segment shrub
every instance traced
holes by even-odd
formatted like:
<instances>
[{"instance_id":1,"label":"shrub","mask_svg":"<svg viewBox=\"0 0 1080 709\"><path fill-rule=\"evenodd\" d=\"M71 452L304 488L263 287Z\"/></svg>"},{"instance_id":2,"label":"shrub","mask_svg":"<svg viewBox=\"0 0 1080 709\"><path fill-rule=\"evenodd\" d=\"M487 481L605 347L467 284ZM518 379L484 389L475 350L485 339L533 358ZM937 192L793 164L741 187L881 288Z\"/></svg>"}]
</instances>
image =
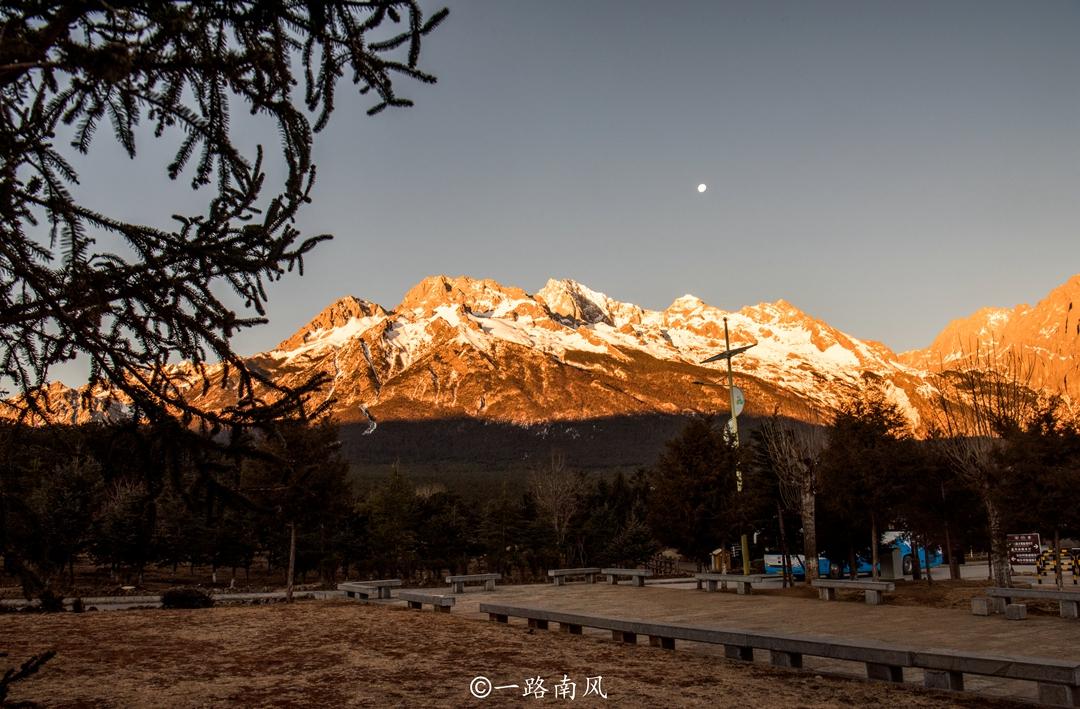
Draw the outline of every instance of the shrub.
<instances>
[{"instance_id":1,"label":"shrub","mask_svg":"<svg viewBox=\"0 0 1080 709\"><path fill-rule=\"evenodd\" d=\"M214 606L214 600L207 592L194 588L174 588L166 591L162 596L162 607L169 609L187 609L208 608Z\"/></svg>"},{"instance_id":2,"label":"shrub","mask_svg":"<svg viewBox=\"0 0 1080 709\"><path fill-rule=\"evenodd\" d=\"M40 607L43 612L52 613L64 612L63 596L57 594L50 590L45 590L40 595Z\"/></svg>"}]
</instances>

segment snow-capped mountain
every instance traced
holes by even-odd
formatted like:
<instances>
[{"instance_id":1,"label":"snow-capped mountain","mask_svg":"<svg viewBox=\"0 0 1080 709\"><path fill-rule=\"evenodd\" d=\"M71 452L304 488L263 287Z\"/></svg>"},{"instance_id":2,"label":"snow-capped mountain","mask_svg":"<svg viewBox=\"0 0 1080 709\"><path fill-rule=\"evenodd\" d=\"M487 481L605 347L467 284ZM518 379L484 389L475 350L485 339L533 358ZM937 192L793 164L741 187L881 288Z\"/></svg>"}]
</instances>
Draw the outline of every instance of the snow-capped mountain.
<instances>
[{"instance_id":1,"label":"snow-capped mountain","mask_svg":"<svg viewBox=\"0 0 1080 709\"><path fill-rule=\"evenodd\" d=\"M1078 378L1068 381L1080 354L1080 296L1080 276L1074 277L1033 308L986 309L949 325L928 349L897 355L883 344L852 337L782 300L725 311L686 294L659 312L622 302L570 280L551 280L534 294L489 280L435 276L422 280L392 309L351 296L335 301L275 349L249 357L249 363L282 384L298 384L317 371L328 374L328 383L318 395L333 402L333 411L340 422L368 424L396 421L470 420L520 425L596 420L611 417L722 412L728 411L725 363L700 364L724 349L725 317L732 347L755 344L734 360L736 384L746 393L746 414L806 416L813 410L822 418L865 380L875 380L904 412L917 432L925 430L935 409L931 372L948 365L975 346L999 356L1014 350L1038 361L1033 385L1070 392ZM124 412L118 399L100 390L87 398L54 383L49 400L58 421L111 420ZM204 392L198 372L182 364L174 372L187 378L191 399L206 408L231 405L230 390L214 387Z\"/></svg>"},{"instance_id":2,"label":"snow-capped mountain","mask_svg":"<svg viewBox=\"0 0 1080 709\"><path fill-rule=\"evenodd\" d=\"M341 420L423 419L467 416L521 424L635 414L721 411L728 409L724 363L702 366L700 362L724 349L724 321L727 317L731 346L757 344L735 360L737 384L747 393L748 413L768 414L777 408L796 415L808 406L831 409L866 376L880 379L892 398L918 427L927 392L921 372L899 362L895 354L881 343L858 340L808 315L783 300L725 312L689 295L678 298L664 311L653 311L613 299L572 280L551 280L535 294L487 280L434 276L421 281L392 310L349 296L334 303L277 348L251 360L281 382L298 382L317 369L333 379L325 394L334 396L336 413Z\"/></svg>"}]
</instances>

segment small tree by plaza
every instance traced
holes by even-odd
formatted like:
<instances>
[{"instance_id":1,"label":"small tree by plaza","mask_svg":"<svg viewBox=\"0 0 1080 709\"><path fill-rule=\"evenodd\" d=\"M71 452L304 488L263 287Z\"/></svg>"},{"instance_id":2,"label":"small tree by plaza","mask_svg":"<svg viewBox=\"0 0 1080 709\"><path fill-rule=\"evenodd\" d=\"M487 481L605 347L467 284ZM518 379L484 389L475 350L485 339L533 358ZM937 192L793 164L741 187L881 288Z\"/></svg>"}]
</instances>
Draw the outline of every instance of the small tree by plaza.
<instances>
[{"instance_id":1,"label":"small tree by plaza","mask_svg":"<svg viewBox=\"0 0 1080 709\"><path fill-rule=\"evenodd\" d=\"M259 446L271 455L260 461L248 461L240 491L258 506L273 529L287 531L287 554L286 597L291 603L296 573L298 538L301 533L314 531L325 525L346 517L351 507L351 498L346 480L347 464L341 456L337 427L327 418L313 426L300 421L278 426Z\"/></svg>"},{"instance_id":2,"label":"small tree by plaza","mask_svg":"<svg viewBox=\"0 0 1080 709\"><path fill-rule=\"evenodd\" d=\"M68 586L75 587L74 565L76 557L87 549L92 539L93 522L103 501L104 492L98 464L86 454L77 454L41 476L28 501L36 519L34 532L42 552L39 558L44 568L51 569L52 573L62 573L66 566L69 573ZM47 586L49 582L47 574L44 579Z\"/></svg>"},{"instance_id":3,"label":"small tree by plaza","mask_svg":"<svg viewBox=\"0 0 1080 709\"><path fill-rule=\"evenodd\" d=\"M842 525L846 532L850 573L856 574L854 538L868 532L873 578L878 576L878 549L884 526L894 509L899 490L898 480L892 469L903 459L903 442L911 437L906 419L897 406L888 400L880 384L872 382L840 405L828 434L828 444L822 455L822 493L828 500L832 514Z\"/></svg>"},{"instance_id":4,"label":"small tree by plaza","mask_svg":"<svg viewBox=\"0 0 1080 709\"><path fill-rule=\"evenodd\" d=\"M818 544L816 530L816 506L819 470L822 456L828 441L827 429L818 419L816 411L810 409L802 421L784 417L777 412L760 424L759 437L771 469L777 478L782 499L789 508L798 510L802 520L804 571L807 582L818 577Z\"/></svg>"},{"instance_id":5,"label":"small tree by plaza","mask_svg":"<svg viewBox=\"0 0 1080 709\"><path fill-rule=\"evenodd\" d=\"M895 509L898 528L911 532L914 541L921 541L924 549L940 543L944 549L952 580L960 580L960 549L984 538L985 519L979 499L951 465L942 447L943 442L937 432L932 431L930 437L924 440L908 442L905 448L905 459L899 462L894 472L900 484L901 492L897 499ZM913 544L913 562L918 558Z\"/></svg>"},{"instance_id":6,"label":"small tree by plaza","mask_svg":"<svg viewBox=\"0 0 1080 709\"><path fill-rule=\"evenodd\" d=\"M497 489L492 491L482 505L478 522L477 537L484 552L490 570L510 576L515 565L524 570L523 559L524 555L523 532L527 527L522 496L511 494L507 480L503 478Z\"/></svg>"},{"instance_id":7,"label":"small tree by plaza","mask_svg":"<svg viewBox=\"0 0 1080 709\"><path fill-rule=\"evenodd\" d=\"M740 451L713 423L712 418L696 418L691 420L680 435L667 443L665 450L652 470L648 520L654 536L660 543L674 547L700 564L707 563L712 549L718 545L726 547L739 539L743 516L742 511L743 497L737 492L736 479Z\"/></svg>"},{"instance_id":8,"label":"small tree by plaza","mask_svg":"<svg viewBox=\"0 0 1080 709\"><path fill-rule=\"evenodd\" d=\"M645 470L639 470L628 478L620 471L611 482L603 478L591 478L573 525L575 561L584 566L634 567L647 561L657 550L657 545L645 520L648 513L649 482Z\"/></svg>"},{"instance_id":9,"label":"small tree by plaza","mask_svg":"<svg viewBox=\"0 0 1080 709\"><path fill-rule=\"evenodd\" d=\"M363 506L369 523L371 547L374 565L380 572L388 574L399 573L411 576L417 556L419 513L420 509L415 487L396 464L387 480L369 495Z\"/></svg>"},{"instance_id":10,"label":"small tree by plaza","mask_svg":"<svg viewBox=\"0 0 1080 709\"><path fill-rule=\"evenodd\" d=\"M1080 533L1080 505L1077 497L1080 492L1080 434L1075 417L1070 414L1062 398L1055 396L1043 401L1036 414L1023 428L1009 433L999 454L999 463L1007 473L1003 481L1001 495L1009 503L1003 507L1003 517L1014 529L1033 528L1052 531L1052 546L1055 564L1055 583L1059 589L1063 586L1061 555L1061 535Z\"/></svg>"},{"instance_id":11,"label":"small tree by plaza","mask_svg":"<svg viewBox=\"0 0 1080 709\"><path fill-rule=\"evenodd\" d=\"M1008 556L1002 492L1009 473L1000 458L1007 436L1021 430L1033 420L1038 408L1039 394L1029 386L1034 364L1011 352L1000 358L989 352L975 351L940 371L938 378L938 426L943 433L941 446L956 471L978 495L986 511L992 574L997 585L1003 587L1011 586L1011 568Z\"/></svg>"},{"instance_id":12,"label":"small tree by plaza","mask_svg":"<svg viewBox=\"0 0 1080 709\"><path fill-rule=\"evenodd\" d=\"M419 566L437 577L445 568L454 573L467 573L468 559L480 550L474 531L477 527L477 516L472 507L466 504L456 493L441 490L430 494L417 497L417 549Z\"/></svg>"},{"instance_id":13,"label":"small tree by plaza","mask_svg":"<svg viewBox=\"0 0 1080 709\"><path fill-rule=\"evenodd\" d=\"M529 492L542 519L548 524L551 531L560 566L564 564L566 559L566 544L571 522L577 512L585 486L585 479L567 468L564 456L560 453L552 452L549 466L545 469L533 472L529 479Z\"/></svg>"},{"instance_id":14,"label":"small tree by plaza","mask_svg":"<svg viewBox=\"0 0 1080 709\"><path fill-rule=\"evenodd\" d=\"M3 557L5 569L17 575L27 598L60 598L65 581L69 588L74 586L74 565L77 557L89 549L94 540L95 524L104 503L105 491L100 466L82 446L78 436L65 432L55 437L74 447L75 452L64 455L29 442L15 450L0 442L6 474L3 478L7 484L0 486L0 538L7 547L19 550L18 554ZM13 432L6 427L0 434L0 439L8 439Z\"/></svg>"},{"instance_id":15,"label":"small tree by plaza","mask_svg":"<svg viewBox=\"0 0 1080 709\"><path fill-rule=\"evenodd\" d=\"M119 571L125 579L133 571L136 582L141 586L146 565L154 560L154 552L152 543L155 523L155 505L146 485L142 480L125 479L115 481L106 494L101 513L96 522L94 533L94 543L91 548L92 555L100 563L108 565L113 576Z\"/></svg>"}]
</instances>

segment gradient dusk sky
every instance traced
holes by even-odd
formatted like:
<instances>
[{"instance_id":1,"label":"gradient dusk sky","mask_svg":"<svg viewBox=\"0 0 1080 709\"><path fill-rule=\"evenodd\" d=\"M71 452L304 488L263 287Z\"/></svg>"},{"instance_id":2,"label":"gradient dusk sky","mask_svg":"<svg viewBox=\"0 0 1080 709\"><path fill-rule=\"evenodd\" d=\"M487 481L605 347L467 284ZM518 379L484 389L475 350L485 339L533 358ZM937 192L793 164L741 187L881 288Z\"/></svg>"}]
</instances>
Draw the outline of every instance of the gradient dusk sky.
<instances>
[{"instance_id":1,"label":"gradient dusk sky","mask_svg":"<svg viewBox=\"0 0 1080 709\"><path fill-rule=\"evenodd\" d=\"M450 3L451 17L424 43L421 64L439 77L438 85L399 84L417 106L367 118L370 101L342 87L331 124L317 139L318 181L300 227L336 235L308 258L305 278L288 278L271 289L270 324L235 340L242 354L271 348L336 298L348 293L392 307L412 285L429 274L468 275L536 291L550 278L573 278L614 298L661 310L687 292L725 310L781 298L857 337L881 341L898 351L926 346L946 323L982 307L1034 302L1080 269L1080 1L704 2L463 0ZM121 194L132 214L176 211L157 177L167 161L147 145L147 173L100 138L82 173L90 199L103 206Z\"/></svg>"}]
</instances>

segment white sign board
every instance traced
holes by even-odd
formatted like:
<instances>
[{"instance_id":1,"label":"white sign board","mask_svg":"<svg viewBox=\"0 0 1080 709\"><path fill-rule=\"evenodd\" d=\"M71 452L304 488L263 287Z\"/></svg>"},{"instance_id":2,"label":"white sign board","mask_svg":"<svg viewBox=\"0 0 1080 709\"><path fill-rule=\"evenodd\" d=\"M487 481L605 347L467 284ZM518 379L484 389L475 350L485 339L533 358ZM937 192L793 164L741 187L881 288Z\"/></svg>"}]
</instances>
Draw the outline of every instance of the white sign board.
<instances>
[{"instance_id":1,"label":"white sign board","mask_svg":"<svg viewBox=\"0 0 1080 709\"><path fill-rule=\"evenodd\" d=\"M743 391L738 387L732 387L733 397L733 408L732 415L736 416L740 415L744 408L745 404L745 397Z\"/></svg>"}]
</instances>

